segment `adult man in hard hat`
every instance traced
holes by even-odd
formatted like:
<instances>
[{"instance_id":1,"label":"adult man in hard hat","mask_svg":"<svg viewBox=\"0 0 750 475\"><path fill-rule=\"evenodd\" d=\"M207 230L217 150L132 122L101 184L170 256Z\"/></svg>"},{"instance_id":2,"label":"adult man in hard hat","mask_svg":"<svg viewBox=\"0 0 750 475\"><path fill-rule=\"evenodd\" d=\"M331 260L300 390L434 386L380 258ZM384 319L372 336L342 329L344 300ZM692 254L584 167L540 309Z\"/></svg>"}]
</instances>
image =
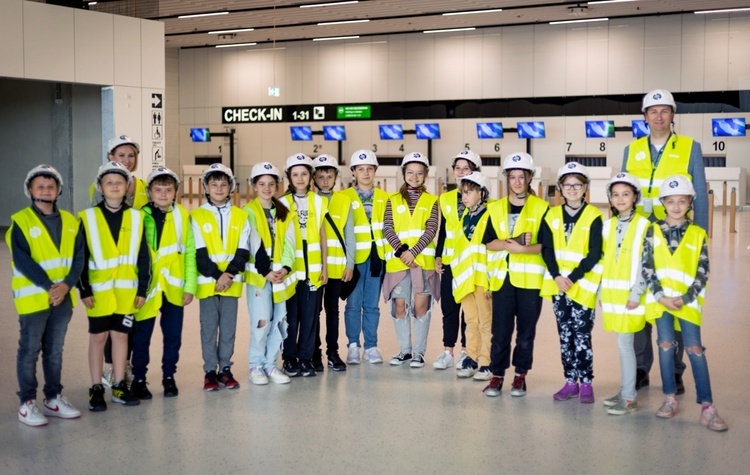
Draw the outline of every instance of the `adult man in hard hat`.
<instances>
[{"instance_id":1,"label":"adult man in hard hat","mask_svg":"<svg viewBox=\"0 0 750 475\"><path fill-rule=\"evenodd\" d=\"M672 94L667 90L657 89L645 95L642 102L642 111L651 135L633 141L625 148L622 169L640 180L641 198L636 211L654 221L665 218L665 210L659 199L659 189L665 178L678 174L690 177L696 192L693 204L693 221L706 231L708 227L708 204L703 157L700 144L689 137L679 135L674 132L674 118L677 107ZM652 326L648 323L642 332L636 333L635 342L637 365L636 389L649 385L649 372L653 362L653 350L651 338ZM677 332L678 350L675 362L675 369L677 384L677 394L683 394L685 390L682 381L682 374L685 369L681 333Z\"/></svg>"}]
</instances>

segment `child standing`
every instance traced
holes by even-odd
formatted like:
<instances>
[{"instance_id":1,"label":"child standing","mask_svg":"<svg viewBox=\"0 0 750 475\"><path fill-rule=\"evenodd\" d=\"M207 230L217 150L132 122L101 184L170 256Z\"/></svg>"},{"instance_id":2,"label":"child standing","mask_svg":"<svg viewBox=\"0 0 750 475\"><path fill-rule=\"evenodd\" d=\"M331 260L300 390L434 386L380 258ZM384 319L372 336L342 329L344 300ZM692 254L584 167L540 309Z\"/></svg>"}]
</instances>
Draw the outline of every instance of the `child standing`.
<instances>
[{"instance_id":1,"label":"child standing","mask_svg":"<svg viewBox=\"0 0 750 475\"><path fill-rule=\"evenodd\" d=\"M444 350L433 363L433 369L446 369L454 365L454 354L453 350L459 336L459 328L461 336L461 352L456 361L456 368L460 368L466 355L466 323L460 309L460 305L454 297L452 288L453 274L451 265L455 255L455 230L461 227L460 223L465 207L462 201L460 187L454 190L443 193L439 195L440 225L436 248L436 270L441 277L440 284L443 336ZM458 185L461 178L472 172L481 170L481 157L470 150L462 150L452 158L453 173Z\"/></svg>"},{"instance_id":2,"label":"child standing","mask_svg":"<svg viewBox=\"0 0 750 475\"><path fill-rule=\"evenodd\" d=\"M342 285L352 280L354 273L356 242L354 232L354 223L351 198L341 192L333 192L339 170L336 158L330 155L322 154L313 159L314 169L313 179L319 195L328 201L328 213L324 219L327 239L327 266L328 281L322 289L323 295L323 305L326 315L326 352L329 368L334 371L346 371L346 365L338 355L339 319L339 300L341 295ZM323 370L321 354L320 327L318 322L314 356L313 360L317 370ZM315 320L319 322L319 310Z\"/></svg>"},{"instance_id":3,"label":"child standing","mask_svg":"<svg viewBox=\"0 0 750 475\"><path fill-rule=\"evenodd\" d=\"M580 403L594 403L593 378L593 353L591 340L597 291L601 277L601 268L598 264L602 254L602 214L597 208L586 203L583 198L588 189L589 176L586 168L575 162L570 162L559 169L557 177L557 189L563 193L564 204L551 208L547 213L542 225L542 255L547 268L540 294L544 297L552 299L554 312L556 316L561 348L561 356L566 382L562 389L554 394L554 399L560 401L580 396Z\"/></svg>"},{"instance_id":4,"label":"child standing","mask_svg":"<svg viewBox=\"0 0 750 475\"><path fill-rule=\"evenodd\" d=\"M197 274L194 239L188 212L179 204L175 203L180 183L178 176L168 168L158 167L147 176L147 188L151 201L142 208L146 240L151 251L153 280L144 305L136 312L132 361L134 380L130 387L133 394L140 399L152 399L146 380L147 367L150 360L149 349L157 314L161 312L160 325L163 336L162 371L162 383L165 398L178 396L178 389L174 380L181 346L184 307L192 302L197 286Z\"/></svg>"},{"instance_id":5,"label":"child standing","mask_svg":"<svg viewBox=\"0 0 750 475\"><path fill-rule=\"evenodd\" d=\"M77 281L84 266L84 243L79 224L73 215L57 207L56 202L63 189L63 177L50 165L40 165L29 170L24 183L24 194L31 199L31 205L11 216L11 226L4 237L11 252L11 263L13 271L12 286L15 305L19 315L20 336L17 357L17 370L20 404L17 420L29 426L40 426L49 423L45 416L69 419L80 417L81 413L61 394L63 387L61 380L63 344L75 303L75 297L70 291ZM41 350L45 381L43 411L36 404L37 383L36 367Z\"/></svg>"},{"instance_id":6,"label":"child standing","mask_svg":"<svg viewBox=\"0 0 750 475\"><path fill-rule=\"evenodd\" d=\"M385 209L388 198L387 192L375 187L375 176L378 166L377 156L370 150L358 150L352 154L350 168L355 179L355 185L341 192L350 198L353 216L354 232L356 244L355 262L359 273L359 280L346 301L345 312L345 325L348 342L347 364L360 364L362 357L371 364L379 364L383 362L382 354L377 346L378 340L377 332L380 312L378 303L384 274L382 232ZM364 354L360 354L361 343L360 334L364 336Z\"/></svg>"},{"instance_id":7,"label":"child standing","mask_svg":"<svg viewBox=\"0 0 750 475\"><path fill-rule=\"evenodd\" d=\"M207 201L191 213L191 225L195 241L197 268L198 274L196 296L199 300L200 308L201 340L205 391L217 391L221 385L229 389L236 389L240 386L233 376L231 370L236 328L238 300L242 293L242 276L249 257L248 240L250 231L246 212L231 204L231 194L237 185L232 170L218 162L205 169L201 178Z\"/></svg>"},{"instance_id":8,"label":"child standing","mask_svg":"<svg viewBox=\"0 0 750 475\"><path fill-rule=\"evenodd\" d=\"M435 245L433 241L438 230L438 212L437 197L427 192L424 187L429 168L428 158L416 151L405 155L401 166L404 182L399 192L391 195L385 209L383 233L390 249L385 255L386 273L383 284L383 295L386 301L391 300L391 312L401 352L391 358L390 365L399 366L410 360L410 368L423 368L432 307L432 298L440 299L439 278L435 270ZM412 324L413 316L414 342L412 346Z\"/></svg>"},{"instance_id":9,"label":"child standing","mask_svg":"<svg viewBox=\"0 0 750 475\"><path fill-rule=\"evenodd\" d=\"M643 276L646 280L650 291L646 318L656 322L658 337L660 367L665 401L655 415L662 418L672 418L678 411L674 362L676 348L675 335L675 325L681 329L685 348L689 358L695 382L698 403L702 405L700 423L715 431L724 431L729 428L714 407L705 349L701 341L702 310L709 273L709 260L706 232L687 218L695 196L695 190L690 180L685 175L675 175L665 179L660 189L659 198L665 209L666 216L649 227L643 253Z\"/></svg>"},{"instance_id":10,"label":"child standing","mask_svg":"<svg viewBox=\"0 0 750 475\"><path fill-rule=\"evenodd\" d=\"M515 373L510 392L511 396L520 397L525 396L527 389L526 376L532 367L536 328L542 308L542 298L539 294L546 269L541 255L540 228L549 207L547 202L535 196L530 184L535 173L533 158L528 154L520 152L506 156L503 165L509 196L488 205L488 223L483 242L488 246L488 268L493 299L492 306L492 342L490 367L493 377L483 391L486 396L493 397L500 395L506 371L511 363L511 345L514 329L516 333L516 342L512 357Z\"/></svg>"},{"instance_id":11,"label":"child standing","mask_svg":"<svg viewBox=\"0 0 750 475\"><path fill-rule=\"evenodd\" d=\"M275 197L282 176L278 169L267 161L253 165L250 176L256 197L243 208L247 211L250 230L249 244L250 255L245 274L247 289L246 295L251 327L249 350L250 382L257 385L268 384L269 380L277 384L290 383L290 378L276 367L283 341L287 334L286 301L295 293L297 276L293 271L295 260L295 230L293 217L286 206Z\"/></svg>"},{"instance_id":12,"label":"child standing","mask_svg":"<svg viewBox=\"0 0 750 475\"><path fill-rule=\"evenodd\" d=\"M283 346L284 372L291 377L299 376L310 377L317 375L312 361L314 350L316 329L318 325L316 316L321 300L320 288L327 283L327 270L323 264L327 259L327 241L325 229L323 225L324 217L327 212L327 201L310 190L312 181L313 165L312 159L301 153L288 157L286 164L286 175L289 182L289 191L280 199L297 218L295 222L296 242L296 257L294 269L298 280L295 294L287 300L287 315L289 330Z\"/></svg>"},{"instance_id":13,"label":"child standing","mask_svg":"<svg viewBox=\"0 0 750 475\"><path fill-rule=\"evenodd\" d=\"M636 205L640 199L640 184L631 174L619 173L607 184L606 191L613 217L603 223L603 242L602 275L600 299L604 326L605 331L616 331L621 367L621 388L618 394L604 401L608 413L614 415L624 415L637 411L636 394L636 356L633 344L635 333L644 328L646 319L645 296L646 284L641 275L641 262L644 238L650 221L636 212Z\"/></svg>"},{"instance_id":14,"label":"child standing","mask_svg":"<svg viewBox=\"0 0 750 475\"><path fill-rule=\"evenodd\" d=\"M455 260L453 264L452 298L459 303L466 320L466 356L457 370L457 377L462 378L472 377L476 380L488 380L491 375L489 370L492 316L491 298L487 268L487 250L482 240L487 222L486 214L489 195L486 177L479 172L470 172L459 180L460 195L464 208L460 221L455 225L446 227L446 231L454 236Z\"/></svg>"},{"instance_id":15,"label":"child standing","mask_svg":"<svg viewBox=\"0 0 750 475\"><path fill-rule=\"evenodd\" d=\"M89 362L92 386L89 392L89 410L94 411L105 411L104 387L101 383L104 345L108 336L112 339L112 354L115 384L111 387L112 401L129 406L139 404L140 400L132 394L125 381L125 370L127 359L128 336L133 330L135 311L143 306L150 283L150 258L145 236L141 213L125 204L125 197L131 178L130 172L118 162L110 162L100 167L97 176L97 187L104 199L95 207L79 212L86 240L85 254L86 260L79 284L79 290L89 318Z\"/></svg>"}]
</instances>

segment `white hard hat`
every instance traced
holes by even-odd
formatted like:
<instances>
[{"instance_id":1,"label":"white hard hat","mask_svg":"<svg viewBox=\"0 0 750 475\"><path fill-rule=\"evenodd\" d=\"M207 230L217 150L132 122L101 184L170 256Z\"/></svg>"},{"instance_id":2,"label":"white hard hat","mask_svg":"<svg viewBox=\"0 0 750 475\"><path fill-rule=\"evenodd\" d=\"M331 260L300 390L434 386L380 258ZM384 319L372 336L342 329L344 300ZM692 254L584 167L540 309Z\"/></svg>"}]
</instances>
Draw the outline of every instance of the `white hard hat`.
<instances>
[{"instance_id":1,"label":"white hard hat","mask_svg":"<svg viewBox=\"0 0 750 475\"><path fill-rule=\"evenodd\" d=\"M473 164L477 171L481 170L482 161L480 156L476 153L470 150L464 150L461 151L454 156L451 161L451 167L453 168L455 165L457 160L461 159L466 160Z\"/></svg>"},{"instance_id":2,"label":"white hard hat","mask_svg":"<svg viewBox=\"0 0 750 475\"><path fill-rule=\"evenodd\" d=\"M371 150L362 149L358 150L352 154L350 162L350 169L352 169L358 165L371 165L377 168L379 165L378 160L376 156Z\"/></svg>"},{"instance_id":3,"label":"white hard hat","mask_svg":"<svg viewBox=\"0 0 750 475\"><path fill-rule=\"evenodd\" d=\"M563 166L558 170L557 177L557 183L559 184L565 176L575 174L583 176L588 183L589 177L588 171L586 167L576 162L569 162Z\"/></svg>"},{"instance_id":4,"label":"white hard hat","mask_svg":"<svg viewBox=\"0 0 750 475\"><path fill-rule=\"evenodd\" d=\"M338 162L336 158L330 155L326 154L321 154L316 157L313 161L313 166L315 170L326 168L334 168L337 172L339 169Z\"/></svg>"},{"instance_id":5,"label":"white hard hat","mask_svg":"<svg viewBox=\"0 0 750 475\"><path fill-rule=\"evenodd\" d=\"M176 189L179 189L180 184L180 180L177 174L168 168L160 166L152 170L152 172L148 176L146 181L147 183L147 188L151 188L150 187L154 179L161 176L169 176L175 180Z\"/></svg>"},{"instance_id":6,"label":"white hard hat","mask_svg":"<svg viewBox=\"0 0 750 475\"><path fill-rule=\"evenodd\" d=\"M235 178L231 169L220 163L214 163L207 167L203 172L201 176L201 181L203 185L205 194L208 194L208 180L212 175L216 174L220 174L225 175L228 179L230 187L230 193L234 191L236 186L236 182Z\"/></svg>"},{"instance_id":7,"label":"white hard hat","mask_svg":"<svg viewBox=\"0 0 750 475\"><path fill-rule=\"evenodd\" d=\"M503 174L506 175L511 170L517 169L529 171L533 177L536 172L532 156L524 152L516 152L505 157L503 161Z\"/></svg>"},{"instance_id":8,"label":"white hard hat","mask_svg":"<svg viewBox=\"0 0 750 475\"><path fill-rule=\"evenodd\" d=\"M261 162L254 165L251 170L251 180L253 181L257 178L264 175L269 175L275 177L278 183L282 177L279 169L272 164L268 162Z\"/></svg>"},{"instance_id":9,"label":"white hard hat","mask_svg":"<svg viewBox=\"0 0 750 475\"><path fill-rule=\"evenodd\" d=\"M402 170L408 163L418 163L422 164L429 169L429 162L427 156L424 155L418 152L412 152L406 155L405 155L402 161L401 166Z\"/></svg>"},{"instance_id":10,"label":"white hard hat","mask_svg":"<svg viewBox=\"0 0 750 475\"><path fill-rule=\"evenodd\" d=\"M314 166L312 159L308 156L302 153L297 153L292 155L287 158L286 163L285 172L288 173L291 168L299 165L303 165L309 168L312 173Z\"/></svg>"},{"instance_id":11,"label":"white hard hat","mask_svg":"<svg viewBox=\"0 0 750 475\"><path fill-rule=\"evenodd\" d=\"M615 175L606 185L606 193L607 197L611 200L611 188L616 184L620 183L629 185L634 188L636 197L636 201L639 201L641 192L640 185L639 181L632 175L628 173L624 172L620 172Z\"/></svg>"},{"instance_id":12,"label":"white hard hat","mask_svg":"<svg viewBox=\"0 0 750 475\"><path fill-rule=\"evenodd\" d=\"M126 180L128 183L132 180L132 176L128 169L118 162L110 161L100 166L97 175L96 180L98 184L102 177L108 174L113 173L119 174L126 178Z\"/></svg>"},{"instance_id":13,"label":"white hard hat","mask_svg":"<svg viewBox=\"0 0 750 475\"><path fill-rule=\"evenodd\" d=\"M29 188L32 180L39 176L44 176L52 178L57 182L58 188L58 196L62 195L63 187L63 181L62 177L58 171L50 165L42 164L31 169L28 173L24 182L24 192L27 198L31 198Z\"/></svg>"},{"instance_id":14,"label":"white hard hat","mask_svg":"<svg viewBox=\"0 0 750 475\"><path fill-rule=\"evenodd\" d=\"M116 137L112 138L108 141L108 153L110 154L118 147L122 145L132 145L135 149L137 153L140 153L140 148L138 143L132 140L126 135L121 135Z\"/></svg>"},{"instance_id":15,"label":"white hard hat","mask_svg":"<svg viewBox=\"0 0 750 475\"><path fill-rule=\"evenodd\" d=\"M683 175L673 175L663 181L659 191L659 200L669 196L680 195L687 195L695 198L695 189L690 179Z\"/></svg>"},{"instance_id":16,"label":"white hard hat","mask_svg":"<svg viewBox=\"0 0 750 475\"><path fill-rule=\"evenodd\" d=\"M482 188L489 192L488 184L487 179L481 172L477 171L473 171L468 174L462 177L458 181L458 187L462 186L463 181L469 181L474 183L478 185Z\"/></svg>"},{"instance_id":17,"label":"white hard hat","mask_svg":"<svg viewBox=\"0 0 750 475\"><path fill-rule=\"evenodd\" d=\"M664 105L671 106L674 112L678 110L672 94L668 91L661 89L656 89L646 94L643 99L642 104L642 112L646 112L649 107L659 105Z\"/></svg>"}]
</instances>

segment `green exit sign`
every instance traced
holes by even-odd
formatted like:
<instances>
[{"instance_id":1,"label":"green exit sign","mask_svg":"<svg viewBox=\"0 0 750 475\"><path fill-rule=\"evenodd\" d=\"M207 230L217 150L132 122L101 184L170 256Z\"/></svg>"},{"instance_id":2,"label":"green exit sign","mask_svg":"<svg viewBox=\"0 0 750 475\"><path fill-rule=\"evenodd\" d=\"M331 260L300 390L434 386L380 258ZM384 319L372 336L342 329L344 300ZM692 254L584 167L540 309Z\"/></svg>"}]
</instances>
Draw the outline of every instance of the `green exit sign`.
<instances>
[{"instance_id":1,"label":"green exit sign","mask_svg":"<svg viewBox=\"0 0 750 475\"><path fill-rule=\"evenodd\" d=\"M337 119L367 119L371 118L371 105L355 105L351 106L337 106Z\"/></svg>"}]
</instances>

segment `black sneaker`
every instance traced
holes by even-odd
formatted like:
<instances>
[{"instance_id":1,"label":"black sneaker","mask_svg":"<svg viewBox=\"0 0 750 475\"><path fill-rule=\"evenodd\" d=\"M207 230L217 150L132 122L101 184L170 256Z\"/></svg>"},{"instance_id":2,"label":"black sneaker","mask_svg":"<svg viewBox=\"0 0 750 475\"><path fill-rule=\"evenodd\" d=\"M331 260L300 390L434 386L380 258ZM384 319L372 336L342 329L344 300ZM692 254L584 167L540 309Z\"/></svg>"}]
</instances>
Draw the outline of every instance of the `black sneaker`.
<instances>
[{"instance_id":1,"label":"black sneaker","mask_svg":"<svg viewBox=\"0 0 750 475\"><path fill-rule=\"evenodd\" d=\"M287 376L291 377L295 377L300 376L300 366L296 358L290 358L292 359L285 360L283 364L282 370Z\"/></svg>"},{"instance_id":2,"label":"black sneaker","mask_svg":"<svg viewBox=\"0 0 750 475\"><path fill-rule=\"evenodd\" d=\"M205 372L204 378L204 391L208 392L219 391L219 385L217 381L217 375L215 370Z\"/></svg>"},{"instance_id":3,"label":"black sneaker","mask_svg":"<svg viewBox=\"0 0 750 475\"><path fill-rule=\"evenodd\" d=\"M314 366L312 362L308 360L301 360L299 364L300 368L300 372L301 376L306 377L312 377L316 376L316 371Z\"/></svg>"},{"instance_id":4,"label":"black sneaker","mask_svg":"<svg viewBox=\"0 0 750 475\"><path fill-rule=\"evenodd\" d=\"M675 374L676 390L676 395L681 395L685 394L685 387L682 376L681 374Z\"/></svg>"},{"instance_id":5,"label":"black sneaker","mask_svg":"<svg viewBox=\"0 0 750 475\"><path fill-rule=\"evenodd\" d=\"M639 390L650 385L650 380L649 375L646 371L641 369L637 369L636 381L635 386L635 390Z\"/></svg>"},{"instance_id":6,"label":"black sneaker","mask_svg":"<svg viewBox=\"0 0 750 475\"><path fill-rule=\"evenodd\" d=\"M123 380L118 383L112 386L111 391L112 394L111 397L112 402L120 403L126 406L132 406L139 405L140 401L130 390L124 380Z\"/></svg>"},{"instance_id":7,"label":"black sneaker","mask_svg":"<svg viewBox=\"0 0 750 475\"><path fill-rule=\"evenodd\" d=\"M400 352L400 353L392 357L390 361L390 365L396 366L400 366L404 364L406 362L412 359L412 357L411 353L406 353Z\"/></svg>"},{"instance_id":8,"label":"black sneaker","mask_svg":"<svg viewBox=\"0 0 750 475\"><path fill-rule=\"evenodd\" d=\"M221 372L218 374L217 379L219 384L227 389L238 389L240 386L239 382L235 380L229 366L223 368Z\"/></svg>"},{"instance_id":9,"label":"black sneaker","mask_svg":"<svg viewBox=\"0 0 750 475\"><path fill-rule=\"evenodd\" d=\"M316 372L323 372L324 370L324 366L321 358L320 360L313 360L312 365Z\"/></svg>"},{"instance_id":10,"label":"black sneaker","mask_svg":"<svg viewBox=\"0 0 750 475\"><path fill-rule=\"evenodd\" d=\"M345 371L347 367L343 360L339 356L336 352L332 354L328 355L328 367L334 371Z\"/></svg>"},{"instance_id":11,"label":"black sneaker","mask_svg":"<svg viewBox=\"0 0 750 475\"><path fill-rule=\"evenodd\" d=\"M162 380L162 384L164 389L164 397L176 397L179 393L177 386L173 377L167 377Z\"/></svg>"},{"instance_id":12,"label":"black sneaker","mask_svg":"<svg viewBox=\"0 0 750 475\"><path fill-rule=\"evenodd\" d=\"M94 384L89 390L89 410L93 412L98 412L105 411L107 407L104 397L105 390L102 384Z\"/></svg>"},{"instance_id":13,"label":"black sneaker","mask_svg":"<svg viewBox=\"0 0 750 475\"><path fill-rule=\"evenodd\" d=\"M152 393L148 390L146 380L135 380L131 385L130 390L135 397L141 400L148 400L152 399Z\"/></svg>"}]
</instances>

